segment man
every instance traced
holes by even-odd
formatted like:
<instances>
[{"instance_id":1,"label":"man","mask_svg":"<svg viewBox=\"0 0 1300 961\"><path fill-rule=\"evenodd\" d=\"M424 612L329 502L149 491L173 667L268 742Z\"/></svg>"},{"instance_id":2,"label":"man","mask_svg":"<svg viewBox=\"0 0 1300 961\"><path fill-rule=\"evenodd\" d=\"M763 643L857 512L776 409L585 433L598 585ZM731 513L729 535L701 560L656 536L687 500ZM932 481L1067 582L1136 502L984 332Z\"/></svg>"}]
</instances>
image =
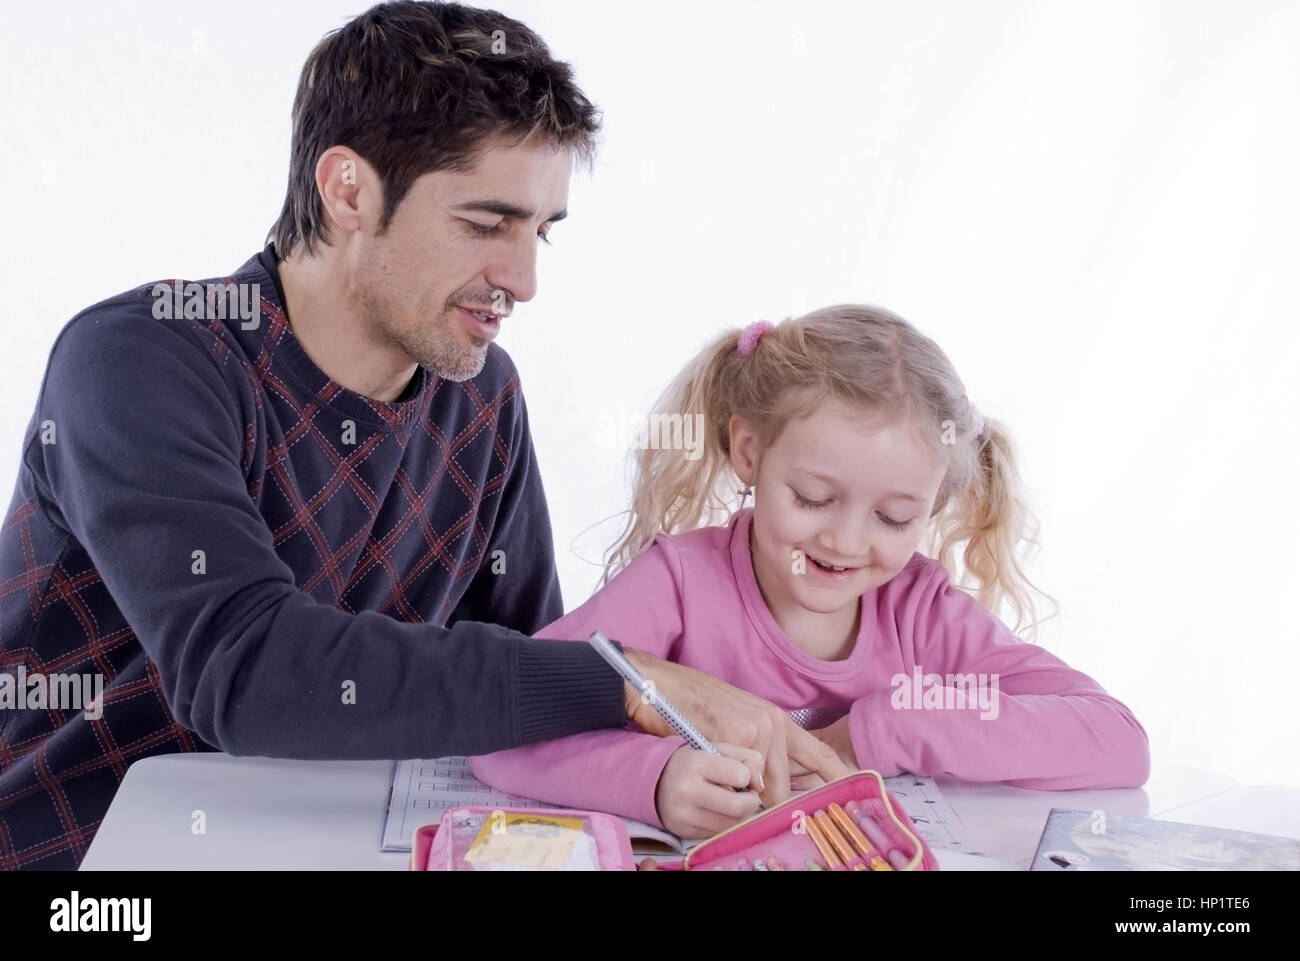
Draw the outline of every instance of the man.
<instances>
[{"instance_id":1,"label":"man","mask_svg":"<svg viewBox=\"0 0 1300 961\"><path fill-rule=\"evenodd\" d=\"M492 339L514 305L535 296L535 248L565 214L572 163L592 156L598 114L537 36L509 17L454 5L407 2L377 6L323 40L306 62L295 101L289 190L270 245L228 277L144 284L83 311L57 337L24 446L17 488L0 540L0 866L67 869L79 864L130 762L157 753L212 750L293 758L395 758L482 753L634 720L652 732L668 733L639 692L624 684L586 644L526 638L562 613L548 516L516 368ZM792 725L775 707L689 670L628 651L649 680L716 740L752 749L715 762L718 784L759 787L769 802L788 794L790 763L828 778L846 770L834 751ZM758 802L753 792L739 792L737 815Z\"/></svg>"}]
</instances>

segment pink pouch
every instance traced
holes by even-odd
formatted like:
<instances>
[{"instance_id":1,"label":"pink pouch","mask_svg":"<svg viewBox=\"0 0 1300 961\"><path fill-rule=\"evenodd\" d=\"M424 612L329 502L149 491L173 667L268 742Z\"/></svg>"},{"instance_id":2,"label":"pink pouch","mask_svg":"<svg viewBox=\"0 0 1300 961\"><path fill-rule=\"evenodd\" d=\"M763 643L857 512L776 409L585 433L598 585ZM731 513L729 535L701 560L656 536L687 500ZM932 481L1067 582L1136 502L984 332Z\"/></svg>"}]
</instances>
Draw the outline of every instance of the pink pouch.
<instances>
[{"instance_id":1,"label":"pink pouch","mask_svg":"<svg viewBox=\"0 0 1300 961\"><path fill-rule=\"evenodd\" d=\"M419 827L413 837L410 870L634 870L636 866L626 825L621 818L605 813L564 809L461 807L444 812L439 824Z\"/></svg>"},{"instance_id":2,"label":"pink pouch","mask_svg":"<svg viewBox=\"0 0 1300 961\"><path fill-rule=\"evenodd\" d=\"M810 857L823 869L840 870L939 870L937 860L897 801L889 796L880 773L872 770L858 771L790 799L776 807L758 813L711 838L691 850L681 865L683 870L754 870L755 861L780 864L765 869L803 870ZM828 858L813 838L826 822L813 816L820 810L839 828L830 812L830 804L838 804L855 824L868 847L868 856L864 858L847 828L838 830L839 849L833 844L828 845L834 857ZM869 820L865 829L860 824L860 817ZM850 803L859 814L853 818Z\"/></svg>"}]
</instances>

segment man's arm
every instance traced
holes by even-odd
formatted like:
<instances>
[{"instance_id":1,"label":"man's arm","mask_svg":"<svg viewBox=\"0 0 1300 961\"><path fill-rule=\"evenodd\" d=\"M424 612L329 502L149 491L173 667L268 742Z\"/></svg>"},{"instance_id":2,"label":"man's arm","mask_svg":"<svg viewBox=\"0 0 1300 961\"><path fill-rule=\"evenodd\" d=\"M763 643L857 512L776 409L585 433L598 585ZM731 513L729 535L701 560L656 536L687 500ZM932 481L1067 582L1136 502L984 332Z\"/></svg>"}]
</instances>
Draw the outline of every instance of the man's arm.
<instances>
[{"instance_id":1,"label":"man's arm","mask_svg":"<svg viewBox=\"0 0 1300 961\"><path fill-rule=\"evenodd\" d=\"M481 753L625 722L624 685L587 645L532 640L502 627L466 621L449 628L401 622L375 612L346 613L297 589L292 570L276 555L270 532L247 491L240 460L244 429L235 395L241 373L231 365L220 370L185 321L159 322L124 307L86 312L68 325L55 345L38 405L39 418L55 423L54 444L35 438L26 452L56 518L85 548L108 589L160 673L169 706L178 721L228 753L307 758L389 758Z\"/></svg>"},{"instance_id":2,"label":"man's arm","mask_svg":"<svg viewBox=\"0 0 1300 961\"><path fill-rule=\"evenodd\" d=\"M474 774L482 780L504 791L572 807L606 811L662 826L656 806L656 790L668 758L686 742L679 736L657 737L636 730L593 732L470 759ZM681 567L674 552L664 541L657 541L582 605L539 633L543 637L581 641L597 630L640 652L667 659L679 642L683 631L680 591Z\"/></svg>"}]
</instances>

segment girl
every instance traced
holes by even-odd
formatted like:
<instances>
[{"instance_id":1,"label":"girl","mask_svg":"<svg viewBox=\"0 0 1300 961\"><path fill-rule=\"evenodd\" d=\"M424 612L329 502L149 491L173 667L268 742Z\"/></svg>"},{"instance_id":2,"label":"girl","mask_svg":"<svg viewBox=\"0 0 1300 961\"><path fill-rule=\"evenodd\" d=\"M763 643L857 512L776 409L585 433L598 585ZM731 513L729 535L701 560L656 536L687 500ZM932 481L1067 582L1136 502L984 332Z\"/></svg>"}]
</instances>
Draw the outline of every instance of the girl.
<instances>
[{"instance_id":1,"label":"girl","mask_svg":"<svg viewBox=\"0 0 1300 961\"><path fill-rule=\"evenodd\" d=\"M719 337L678 377L658 403L659 416L698 417L705 437L702 451L641 450L629 523L609 562L603 586L590 600L536 636L583 640L596 629L628 646L700 669L787 709L854 767L999 781L1039 789L1134 787L1145 782L1150 767L1146 733L1128 709L1089 678L1034 644L1022 641L994 615L1006 601L1021 625L1036 608L1016 550L1032 533L1007 436L998 423L981 418L943 351L905 321L882 309L838 305L774 326L761 322ZM752 753L721 744L722 758L694 750L679 739L625 730L589 733L471 759L475 775L500 789L573 807L601 809L664 827L685 838L708 837L758 808L757 794L732 790L750 784ZM975 596L949 582L958 547ZM728 511L739 479L740 507L724 526L699 526ZM816 777L796 770L793 789L815 786ZM928 534L933 558L917 551Z\"/></svg>"}]
</instances>

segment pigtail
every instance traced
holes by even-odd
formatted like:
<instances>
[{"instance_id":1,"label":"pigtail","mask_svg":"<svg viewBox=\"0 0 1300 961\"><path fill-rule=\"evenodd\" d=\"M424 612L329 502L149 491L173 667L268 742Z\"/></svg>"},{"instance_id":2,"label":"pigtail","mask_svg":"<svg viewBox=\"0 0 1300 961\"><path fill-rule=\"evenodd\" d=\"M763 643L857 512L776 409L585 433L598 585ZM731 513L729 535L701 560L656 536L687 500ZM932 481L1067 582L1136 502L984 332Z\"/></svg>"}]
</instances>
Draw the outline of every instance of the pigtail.
<instances>
[{"instance_id":1,"label":"pigtail","mask_svg":"<svg viewBox=\"0 0 1300 961\"><path fill-rule=\"evenodd\" d=\"M964 488L954 493L935 521L933 556L948 570L957 584L962 571L975 583L969 588L983 607L1000 617L1004 603L1015 616L1014 631L1032 637L1043 618L1037 618L1040 597L1056 609L1056 602L1033 585L1022 567L1022 557L1038 544L1039 525L1029 507L1009 435L1001 423L986 419L982 430L971 440L976 449L976 466Z\"/></svg>"},{"instance_id":2,"label":"pigtail","mask_svg":"<svg viewBox=\"0 0 1300 961\"><path fill-rule=\"evenodd\" d=\"M724 519L731 514L737 481L729 463L729 410L724 401L724 383L730 366L741 360L738 353L738 331L732 330L716 338L678 375L657 401L647 422L650 435L675 430L699 430L698 447L689 458L685 450L647 444L636 453L632 506L620 537L606 555L602 586L648 546L658 534L686 531Z\"/></svg>"}]
</instances>

